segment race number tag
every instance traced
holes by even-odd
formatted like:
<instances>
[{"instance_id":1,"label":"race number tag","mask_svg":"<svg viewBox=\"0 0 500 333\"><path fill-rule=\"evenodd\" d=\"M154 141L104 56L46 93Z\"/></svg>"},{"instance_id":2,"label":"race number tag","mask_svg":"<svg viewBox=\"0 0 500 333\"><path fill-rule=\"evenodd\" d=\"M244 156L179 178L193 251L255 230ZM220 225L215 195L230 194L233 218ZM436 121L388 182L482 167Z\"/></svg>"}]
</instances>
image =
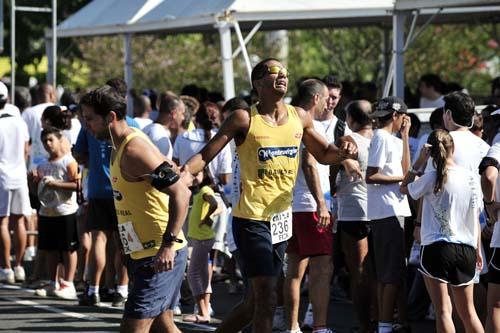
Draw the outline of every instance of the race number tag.
<instances>
[{"instance_id":1,"label":"race number tag","mask_svg":"<svg viewBox=\"0 0 500 333\"><path fill-rule=\"evenodd\" d=\"M271 233L272 239L272 243L274 244L286 241L292 237L292 209L290 208L286 210L286 211L272 215L270 222Z\"/></svg>"},{"instance_id":2,"label":"race number tag","mask_svg":"<svg viewBox=\"0 0 500 333\"><path fill-rule=\"evenodd\" d=\"M132 222L127 222L118 224L118 227L120 238L125 254L128 254L139 251L144 249L142 244L134 229Z\"/></svg>"}]
</instances>

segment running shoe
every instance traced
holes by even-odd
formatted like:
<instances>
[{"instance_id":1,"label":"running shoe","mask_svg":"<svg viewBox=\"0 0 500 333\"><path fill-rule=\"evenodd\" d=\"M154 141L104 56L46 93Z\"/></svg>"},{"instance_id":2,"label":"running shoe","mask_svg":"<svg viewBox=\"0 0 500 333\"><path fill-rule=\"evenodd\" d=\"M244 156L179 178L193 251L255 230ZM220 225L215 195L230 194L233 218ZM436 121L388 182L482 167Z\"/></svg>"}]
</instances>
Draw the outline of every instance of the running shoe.
<instances>
[{"instance_id":1,"label":"running shoe","mask_svg":"<svg viewBox=\"0 0 500 333\"><path fill-rule=\"evenodd\" d=\"M18 282L24 282L26 278L25 271L23 267L24 266L16 266L15 268L14 266L14 271L15 281Z\"/></svg>"},{"instance_id":2,"label":"running shoe","mask_svg":"<svg viewBox=\"0 0 500 333\"><path fill-rule=\"evenodd\" d=\"M99 295L95 294L90 295L89 296L87 292L84 292L81 296L79 300L79 305L84 306L100 306L100 299Z\"/></svg>"},{"instance_id":3,"label":"running shoe","mask_svg":"<svg viewBox=\"0 0 500 333\"><path fill-rule=\"evenodd\" d=\"M15 282L15 275L13 270L11 269L0 269L0 282L2 282L10 284L14 284Z\"/></svg>"},{"instance_id":4,"label":"running shoe","mask_svg":"<svg viewBox=\"0 0 500 333\"><path fill-rule=\"evenodd\" d=\"M111 306L114 307L122 307L125 305L126 299L126 298L122 296L119 292L115 292L113 298Z\"/></svg>"},{"instance_id":5,"label":"running shoe","mask_svg":"<svg viewBox=\"0 0 500 333\"><path fill-rule=\"evenodd\" d=\"M182 314L181 308L177 305L176 305L173 310L174 317L175 316L181 316Z\"/></svg>"},{"instance_id":6,"label":"running shoe","mask_svg":"<svg viewBox=\"0 0 500 333\"><path fill-rule=\"evenodd\" d=\"M55 294L56 286L50 284L42 288L38 289L35 290L35 295L41 297L57 296Z\"/></svg>"},{"instance_id":7,"label":"running shoe","mask_svg":"<svg viewBox=\"0 0 500 333\"><path fill-rule=\"evenodd\" d=\"M76 290L74 286L74 284L67 284L61 283L59 288L54 290L53 292L56 297L69 300L75 300L77 299L77 295Z\"/></svg>"}]
</instances>

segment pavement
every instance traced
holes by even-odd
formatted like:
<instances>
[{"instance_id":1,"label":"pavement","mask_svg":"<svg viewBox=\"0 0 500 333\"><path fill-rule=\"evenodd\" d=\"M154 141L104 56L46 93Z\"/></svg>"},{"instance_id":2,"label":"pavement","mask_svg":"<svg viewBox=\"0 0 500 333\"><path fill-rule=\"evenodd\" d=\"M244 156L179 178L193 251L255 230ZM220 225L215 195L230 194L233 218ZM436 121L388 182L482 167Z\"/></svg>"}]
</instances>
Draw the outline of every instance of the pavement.
<instances>
[{"instance_id":1,"label":"pavement","mask_svg":"<svg viewBox=\"0 0 500 333\"><path fill-rule=\"evenodd\" d=\"M34 295L34 290L22 288L21 284L9 285L0 283L0 331L13 332L118 332L123 309L113 308L109 303L105 303L100 307L85 307L76 305L77 301L64 300L53 298L42 298ZM241 298L243 294L228 294L226 282L222 281L213 285L215 296L212 301L212 305L216 314L210 324L199 324L183 323L180 316L175 318L178 326L182 332L190 333L199 332L213 332L220 321ZM332 300L330 304L328 326L335 328L337 333L351 333L351 328L357 325L351 301L346 300ZM412 324L412 332L434 332L434 322L427 321ZM183 313L191 313L192 307L183 307ZM304 312L305 304L301 304L301 312Z\"/></svg>"}]
</instances>

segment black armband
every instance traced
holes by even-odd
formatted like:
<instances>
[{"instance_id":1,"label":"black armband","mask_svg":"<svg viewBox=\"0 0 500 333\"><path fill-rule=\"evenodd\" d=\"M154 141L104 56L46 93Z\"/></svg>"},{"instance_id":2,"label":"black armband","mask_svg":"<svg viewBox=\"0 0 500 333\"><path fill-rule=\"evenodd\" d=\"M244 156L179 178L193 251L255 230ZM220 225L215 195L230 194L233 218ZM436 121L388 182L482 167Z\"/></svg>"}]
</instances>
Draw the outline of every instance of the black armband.
<instances>
[{"instance_id":1,"label":"black armband","mask_svg":"<svg viewBox=\"0 0 500 333\"><path fill-rule=\"evenodd\" d=\"M164 162L153 171L150 175L152 179L152 186L158 190L162 190L172 185L177 182L180 178L178 174L172 169L172 165L166 162Z\"/></svg>"},{"instance_id":2,"label":"black armband","mask_svg":"<svg viewBox=\"0 0 500 333\"><path fill-rule=\"evenodd\" d=\"M479 174L483 174L483 173L488 167L493 166L498 169L500 168L500 166L498 162L495 158L489 157L484 157L481 162L479 166Z\"/></svg>"}]
</instances>

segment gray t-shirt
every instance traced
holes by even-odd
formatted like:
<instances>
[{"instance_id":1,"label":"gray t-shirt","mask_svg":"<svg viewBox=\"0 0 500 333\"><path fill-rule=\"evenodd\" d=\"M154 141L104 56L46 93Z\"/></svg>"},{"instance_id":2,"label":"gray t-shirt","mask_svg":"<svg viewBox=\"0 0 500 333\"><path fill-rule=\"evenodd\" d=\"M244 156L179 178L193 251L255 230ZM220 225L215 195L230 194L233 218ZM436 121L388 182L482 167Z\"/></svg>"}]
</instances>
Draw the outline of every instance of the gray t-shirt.
<instances>
[{"instance_id":1,"label":"gray t-shirt","mask_svg":"<svg viewBox=\"0 0 500 333\"><path fill-rule=\"evenodd\" d=\"M353 180L349 179L344 169L341 169L338 174L336 182L337 188L338 218L339 221L367 221L367 186L365 180L359 178ZM367 138L356 133L351 133L350 135L356 143L358 148L358 161L362 173L365 174L366 172L368 161L368 151L370 144L370 139Z\"/></svg>"}]
</instances>

